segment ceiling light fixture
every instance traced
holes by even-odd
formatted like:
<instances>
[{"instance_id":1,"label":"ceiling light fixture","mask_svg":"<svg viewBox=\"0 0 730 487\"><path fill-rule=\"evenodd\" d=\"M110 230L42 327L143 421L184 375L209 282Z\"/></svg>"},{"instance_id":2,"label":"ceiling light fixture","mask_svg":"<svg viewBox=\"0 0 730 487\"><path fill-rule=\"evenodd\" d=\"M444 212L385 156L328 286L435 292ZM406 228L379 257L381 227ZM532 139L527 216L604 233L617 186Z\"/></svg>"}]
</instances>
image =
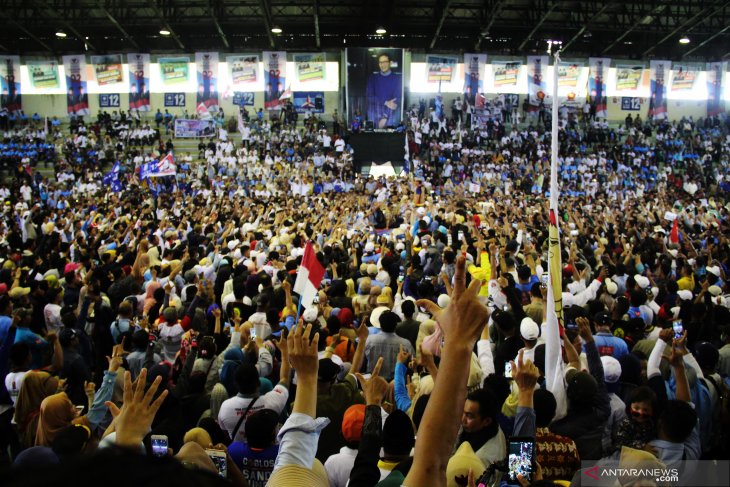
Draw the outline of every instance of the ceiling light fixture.
<instances>
[{"instance_id":1,"label":"ceiling light fixture","mask_svg":"<svg viewBox=\"0 0 730 487\"><path fill-rule=\"evenodd\" d=\"M380 26L376 28L375 32L379 35L383 35L387 33L387 30L382 26Z\"/></svg>"},{"instance_id":2,"label":"ceiling light fixture","mask_svg":"<svg viewBox=\"0 0 730 487\"><path fill-rule=\"evenodd\" d=\"M168 36L172 33L168 30L166 29L162 29L158 32L163 36Z\"/></svg>"},{"instance_id":3,"label":"ceiling light fixture","mask_svg":"<svg viewBox=\"0 0 730 487\"><path fill-rule=\"evenodd\" d=\"M62 38L66 38L67 36L67 35L63 30L59 29L55 34L57 37Z\"/></svg>"},{"instance_id":4,"label":"ceiling light fixture","mask_svg":"<svg viewBox=\"0 0 730 487\"><path fill-rule=\"evenodd\" d=\"M686 36L684 36L680 38L679 41L680 44L688 44L690 43L690 39Z\"/></svg>"},{"instance_id":5,"label":"ceiling light fixture","mask_svg":"<svg viewBox=\"0 0 730 487\"><path fill-rule=\"evenodd\" d=\"M284 31L278 26L274 26L271 28L271 32L275 34L280 34Z\"/></svg>"}]
</instances>

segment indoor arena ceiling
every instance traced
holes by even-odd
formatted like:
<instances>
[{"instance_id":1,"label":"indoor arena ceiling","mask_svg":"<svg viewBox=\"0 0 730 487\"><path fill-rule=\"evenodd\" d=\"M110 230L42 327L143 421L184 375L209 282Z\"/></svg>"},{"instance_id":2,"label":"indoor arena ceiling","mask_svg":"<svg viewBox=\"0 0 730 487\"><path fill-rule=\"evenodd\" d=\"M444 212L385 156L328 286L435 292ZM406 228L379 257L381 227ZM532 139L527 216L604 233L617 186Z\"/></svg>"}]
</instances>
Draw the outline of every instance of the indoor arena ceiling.
<instances>
[{"instance_id":1,"label":"indoor arena ceiling","mask_svg":"<svg viewBox=\"0 0 730 487\"><path fill-rule=\"evenodd\" d=\"M474 0L62 0L0 0L4 28L0 32L0 51L27 55L42 54L128 52L189 52L203 50L230 52L271 49L292 50L336 49L351 46L386 46L410 48L417 52L462 51L509 55L522 55L546 51L547 39L562 41L565 56L599 56L640 59L653 58L696 60L717 60L730 57L730 0L612 1ZM380 36L374 32L383 27L387 32ZM681 37L689 38L689 43L679 43ZM168 36L161 35L160 30L170 31ZM282 33L271 33L277 26Z\"/></svg>"}]
</instances>

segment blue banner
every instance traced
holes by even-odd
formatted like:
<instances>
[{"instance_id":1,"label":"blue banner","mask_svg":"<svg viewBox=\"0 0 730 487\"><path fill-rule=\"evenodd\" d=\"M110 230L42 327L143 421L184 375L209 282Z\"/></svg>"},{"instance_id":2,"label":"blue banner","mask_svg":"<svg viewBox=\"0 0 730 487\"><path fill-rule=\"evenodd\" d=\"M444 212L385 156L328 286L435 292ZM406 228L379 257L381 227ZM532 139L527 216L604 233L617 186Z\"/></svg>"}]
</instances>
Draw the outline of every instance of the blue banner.
<instances>
[{"instance_id":1,"label":"blue banner","mask_svg":"<svg viewBox=\"0 0 730 487\"><path fill-rule=\"evenodd\" d=\"M186 103L186 95L183 91L178 93L164 93L164 107L185 107Z\"/></svg>"},{"instance_id":2,"label":"blue banner","mask_svg":"<svg viewBox=\"0 0 730 487\"><path fill-rule=\"evenodd\" d=\"M312 113L324 113L324 92L293 92L293 104L297 113L304 113L308 111Z\"/></svg>"},{"instance_id":3,"label":"blue banner","mask_svg":"<svg viewBox=\"0 0 730 487\"><path fill-rule=\"evenodd\" d=\"M234 105L241 106L253 106L255 97L254 92L234 92L232 102Z\"/></svg>"},{"instance_id":4,"label":"blue banner","mask_svg":"<svg viewBox=\"0 0 730 487\"><path fill-rule=\"evenodd\" d=\"M116 108L120 107L120 94L99 94L99 108Z\"/></svg>"}]
</instances>

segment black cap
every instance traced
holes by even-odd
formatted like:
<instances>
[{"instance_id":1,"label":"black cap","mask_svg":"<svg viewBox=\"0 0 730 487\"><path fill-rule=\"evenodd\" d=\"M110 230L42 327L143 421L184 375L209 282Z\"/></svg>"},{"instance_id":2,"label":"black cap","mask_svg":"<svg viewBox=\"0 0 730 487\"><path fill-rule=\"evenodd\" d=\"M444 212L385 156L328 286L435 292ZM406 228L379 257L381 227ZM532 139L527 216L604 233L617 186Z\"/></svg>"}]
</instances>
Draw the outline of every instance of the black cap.
<instances>
[{"instance_id":1,"label":"black cap","mask_svg":"<svg viewBox=\"0 0 730 487\"><path fill-rule=\"evenodd\" d=\"M611 317L608 312L604 311L601 311L594 316L593 320L596 324L609 326L613 323Z\"/></svg>"},{"instance_id":2,"label":"black cap","mask_svg":"<svg viewBox=\"0 0 730 487\"><path fill-rule=\"evenodd\" d=\"M318 380L322 382L330 382L335 380L339 374L341 370L340 366L333 361L332 359L328 358L319 359Z\"/></svg>"}]
</instances>

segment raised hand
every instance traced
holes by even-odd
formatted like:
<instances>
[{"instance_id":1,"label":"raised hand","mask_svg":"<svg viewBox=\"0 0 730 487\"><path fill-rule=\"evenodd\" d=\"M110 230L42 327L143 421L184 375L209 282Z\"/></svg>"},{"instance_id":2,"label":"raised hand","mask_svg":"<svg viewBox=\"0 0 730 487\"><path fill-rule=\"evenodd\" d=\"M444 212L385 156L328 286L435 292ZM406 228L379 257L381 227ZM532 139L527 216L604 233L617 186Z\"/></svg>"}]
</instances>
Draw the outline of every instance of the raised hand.
<instances>
[{"instance_id":1,"label":"raised hand","mask_svg":"<svg viewBox=\"0 0 730 487\"><path fill-rule=\"evenodd\" d=\"M366 402L367 405L380 405L387 391L388 385L386 381L381 377L379 375L383 362L383 358L380 357L373 369L371 376L367 379L361 374L357 372L356 376L362 387Z\"/></svg>"},{"instance_id":2,"label":"raised hand","mask_svg":"<svg viewBox=\"0 0 730 487\"><path fill-rule=\"evenodd\" d=\"M474 278L467 289L466 284L466 260L461 254L457 259L451 303L443 310L430 300L418 300L417 305L426 308L440 325L447 340L458 340L471 345L476 341L487 321L490 312L478 299L478 294L481 287L481 280Z\"/></svg>"}]
</instances>

